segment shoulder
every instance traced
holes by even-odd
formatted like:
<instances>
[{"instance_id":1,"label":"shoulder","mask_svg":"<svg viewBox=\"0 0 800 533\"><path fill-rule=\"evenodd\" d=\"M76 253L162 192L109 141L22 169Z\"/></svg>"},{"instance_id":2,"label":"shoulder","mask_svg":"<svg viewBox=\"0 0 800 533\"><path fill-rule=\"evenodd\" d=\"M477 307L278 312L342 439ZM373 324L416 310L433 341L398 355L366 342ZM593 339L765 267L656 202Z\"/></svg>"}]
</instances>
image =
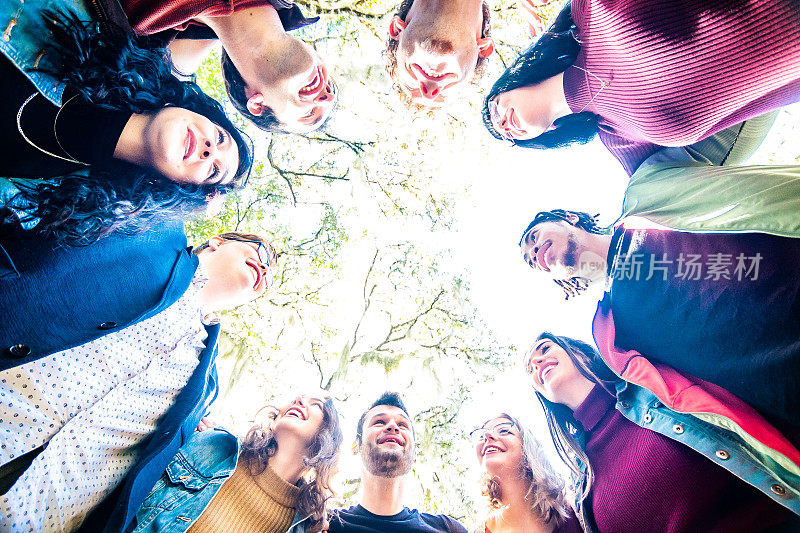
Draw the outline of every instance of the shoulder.
<instances>
[{"instance_id":1,"label":"shoulder","mask_svg":"<svg viewBox=\"0 0 800 533\"><path fill-rule=\"evenodd\" d=\"M467 533L467 529L463 525L453 518L447 515L439 514L441 515L434 515L426 513L420 513L419 515L421 520L427 524L433 526L439 531L450 533Z\"/></svg>"}]
</instances>

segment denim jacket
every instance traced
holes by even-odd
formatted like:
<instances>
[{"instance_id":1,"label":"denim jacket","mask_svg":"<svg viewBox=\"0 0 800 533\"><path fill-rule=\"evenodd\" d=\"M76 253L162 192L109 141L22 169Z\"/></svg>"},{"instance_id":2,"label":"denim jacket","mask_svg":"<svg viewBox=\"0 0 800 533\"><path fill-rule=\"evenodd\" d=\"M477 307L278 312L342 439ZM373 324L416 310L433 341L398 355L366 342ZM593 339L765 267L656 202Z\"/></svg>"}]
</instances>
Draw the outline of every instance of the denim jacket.
<instances>
[{"instance_id":1,"label":"denim jacket","mask_svg":"<svg viewBox=\"0 0 800 533\"><path fill-rule=\"evenodd\" d=\"M44 24L43 11L48 10L55 12L72 13L80 21L112 22L126 31L132 31L118 0L2 0L0 4L0 30L2 34L0 41L0 50L39 90L43 95L56 105L60 105L65 85L51 75L39 70L58 71L57 54L53 49L53 44L49 39L49 32Z\"/></svg>"},{"instance_id":2,"label":"denim jacket","mask_svg":"<svg viewBox=\"0 0 800 533\"><path fill-rule=\"evenodd\" d=\"M704 421L694 414L678 412L664 405L656 395L646 388L621 380L616 385L617 398L616 409L628 419L641 427L652 430L686 445L755 487L795 513L800 514L800 497L797 492L800 482L799 478L735 433L717 424ZM585 532L596 531L587 498L582 500L576 499L574 507ZM576 494L581 494L587 475L582 475L576 484Z\"/></svg>"},{"instance_id":3,"label":"denim jacket","mask_svg":"<svg viewBox=\"0 0 800 533\"><path fill-rule=\"evenodd\" d=\"M634 350L621 350L615 344L615 328L612 311L604 304L605 300L600 302L593 321L593 336L606 365L620 378L616 385L616 409L633 423L684 444L756 488L779 504L800 516L800 451L763 417L740 399L722 388L678 371L666 365L652 362ZM592 531L594 526L589 504L585 501L576 501L575 509L585 531ZM582 475L576 484L576 494L582 494L587 475Z\"/></svg>"},{"instance_id":4,"label":"denim jacket","mask_svg":"<svg viewBox=\"0 0 800 533\"><path fill-rule=\"evenodd\" d=\"M189 529L193 522L199 517L223 484L234 472L240 452L237 438L225 430L219 428L196 433L178 452L137 513L134 533L154 532L183 532ZM309 526L308 518L297 514L286 533L306 533Z\"/></svg>"},{"instance_id":5,"label":"denim jacket","mask_svg":"<svg viewBox=\"0 0 800 533\"><path fill-rule=\"evenodd\" d=\"M54 11L73 12L79 20L93 20L85 0L5 0L0 3L0 29L3 33L0 42L0 50L39 90L43 95L56 105L60 105L65 85L51 75L37 70L37 68L48 69L55 69L59 66L55 62L58 54L54 52L52 43L47 40L49 33L44 22L43 11L47 9Z\"/></svg>"}]
</instances>

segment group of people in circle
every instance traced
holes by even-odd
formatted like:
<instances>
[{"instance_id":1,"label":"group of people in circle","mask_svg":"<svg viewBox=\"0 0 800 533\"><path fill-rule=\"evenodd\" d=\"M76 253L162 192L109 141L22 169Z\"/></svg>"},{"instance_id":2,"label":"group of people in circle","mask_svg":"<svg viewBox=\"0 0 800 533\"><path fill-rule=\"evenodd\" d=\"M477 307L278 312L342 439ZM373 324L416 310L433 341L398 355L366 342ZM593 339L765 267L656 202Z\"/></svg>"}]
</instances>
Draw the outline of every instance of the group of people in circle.
<instances>
[{"instance_id":1,"label":"group of people in circle","mask_svg":"<svg viewBox=\"0 0 800 533\"><path fill-rule=\"evenodd\" d=\"M257 411L253 427L242 440L204 418L218 390L215 362L221 325L216 313L249 302L270 289L280 254L260 235L230 231L188 247L182 220L221 195L246 187L253 163L252 141L191 79L215 43L222 43L221 70L230 102L241 115L266 132L304 134L321 127L335 110L337 90L324 59L290 31L317 22L289 0L6 0L0 4L0 67L3 75L0 135L7 154L0 184L0 442L0 529L10 531L464 532L466 528L453 518L406 508L402 500L416 454L414 420L398 394L386 392L363 411L353 448L363 463L359 505L330 510L331 483L344 437L332 398L306 395ZM800 100L800 3L796 0L570 0L545 32L536 13L547 0L518 0L536 39L493 84L483 103L483 122L492 136L525 148L551 149L599 138L630 176L620 215L610 227L600 226L597 215L562 208L536 213L519 238L523 260L536 272L551 278L569 301L593 286L604 288L592 324L594 344L544 331L519 358L545 414L552 443L571 475L563 480L518 414L499 413L471 432L487 505L475 530L483 533L566 532L794 531L800 527L800 284L800 166L746 166L782 107ZM387 27L386 68L402 99L411 107L444 107L468 81L480 78L494 51L489 5L479 0L403 0Z\"/></svg>"}]
</instances>

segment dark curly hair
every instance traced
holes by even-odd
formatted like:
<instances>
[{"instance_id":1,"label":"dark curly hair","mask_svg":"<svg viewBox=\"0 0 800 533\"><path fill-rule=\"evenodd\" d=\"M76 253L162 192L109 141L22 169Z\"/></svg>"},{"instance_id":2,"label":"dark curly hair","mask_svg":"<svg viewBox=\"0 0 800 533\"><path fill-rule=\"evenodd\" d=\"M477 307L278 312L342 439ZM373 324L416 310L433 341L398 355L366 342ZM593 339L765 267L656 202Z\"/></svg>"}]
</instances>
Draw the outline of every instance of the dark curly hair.
<instances>
[{"instance_id":1,"label":"dark curly hair","mask_svg":"<svg viewBox=\"0 0 800 533\"><path fill-rule=\"evenodd\" d=\"M229 184L199 185L174 182L152 170L115 160L109 168L91 168L88 176L75 175L19 186L20 192L13 200L17 219L6 210L5 222L22 223L37 222L35 230L68 245L86 245L111 232L120 231L132 233L146 229L163 217L182 217L203 208L210 199L229 190L243 187L252 166L251 144L225 115L219 103L203 93L196 84L178 81L171 73L168 53L162 49L151 50L139 46L139 39L110 23L103 24L79 21L75 16L45 11L43 15L57 48L58 71L41 70L63 81L65 85L93 104L106 108L141 113L154 113L168 106L181 107L203 115L227 131L238 147L239 163L234 178Z\"/></svg>"},{"instance_id":2,"label":"dark curly hair","mask_svg":"<svg viewBox=\"0 0 800 533\"><path fill-rule=\"evenodd\" d=\"M563 72L574 63L581 48L581 44L577 37L577 30L573 22L571 11L571 3L567 2L553 23L544 34L516 59L504 72L493 85L485 99L482 114L484 125L494 137L503 140L509 140L495 129L491 120L489 102L498 95L515 89L534 85ZM580 112L567 115L556 120L553 124L553 128L532 139L526 140L513 140L515 145L528 148L546 149L562 147L577 143L585 143L594 138L598 131L598 116L589 112Z\"/></svg>"},{"instance_id":3,"label":"dark curly hair","mask_svg":"<svg viewBox=\"0 0 800 533\"><path fill-rule=\"evenodd\" d=\"M393 83L393 89L400 95L401 99L406 105L419 111L422 111L422 106L416 104L407 96L398 83L397 66L397 52L400 41L389 36L384 54L386 63L386 70ZM482 16L481 37L484 38L491 36L491 13L488 4L483 0L482 7ZM478 83L484 75L488 58L479 56L476 63L472 80L473 83ZM406 18L415 0L403 0L394 15L405 21Z\"/></svg>"},{"instance_id":4,"label":"dark curly hair","mask_svg":"<svg viewBox=\"0 0 800 533\"><path fill-rule=\"evenodd\" d=\"M302 515L311 517L310 531L321 531L326 515L326 502L333 494L330 483L338 461L338 452L343 439L338 412L330 398L323 403L323 419L320 427L308 447L307 454L304 458L304 464L312 470L313 476L310 481L302 481L297 509ZM258 475L266 470L270 458L276 454L278 447L272 427L265 427L259 424L252 427L248 432L241 445L241 455L252 475ZM270 420L276 420L279 409L268 405Z\"/></svg>"}]
</instances>

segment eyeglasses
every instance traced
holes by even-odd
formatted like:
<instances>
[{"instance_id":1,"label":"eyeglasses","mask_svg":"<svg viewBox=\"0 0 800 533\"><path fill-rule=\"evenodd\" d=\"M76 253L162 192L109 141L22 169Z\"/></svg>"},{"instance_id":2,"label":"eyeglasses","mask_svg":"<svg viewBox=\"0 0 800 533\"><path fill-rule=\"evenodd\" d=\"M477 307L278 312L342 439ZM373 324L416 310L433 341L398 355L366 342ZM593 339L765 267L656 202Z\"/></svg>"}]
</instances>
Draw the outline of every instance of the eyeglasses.
<instances>
[{"instance_id":1,"label":"eyeglasses","mask_svg":"<svg viewBox=\"0 0 800 533\"><path fill-rule=\"evenodd\" d=\"M225 237L224 240L231 241L235 241L248 243L256 245L258 258L262 265L269 268L273 266L271 262L271 255L266 245L261 241L251 239L236 237Z\"/></svg>"},{"instance_id":2,"label":"eyeglasses","mask_svg":"<svg viewBox=\"0 0 800 533\"><path fill-rule=\"evenodd\" d=\"M470 439L474 445L485 442L487 433L491 433L497 437L511 435L513 435L512 428L517 425L512 421L507 421L505 422L501 422L491 427L483 427L472 430L469 434Z\"/></svg>"}]
</instances>

